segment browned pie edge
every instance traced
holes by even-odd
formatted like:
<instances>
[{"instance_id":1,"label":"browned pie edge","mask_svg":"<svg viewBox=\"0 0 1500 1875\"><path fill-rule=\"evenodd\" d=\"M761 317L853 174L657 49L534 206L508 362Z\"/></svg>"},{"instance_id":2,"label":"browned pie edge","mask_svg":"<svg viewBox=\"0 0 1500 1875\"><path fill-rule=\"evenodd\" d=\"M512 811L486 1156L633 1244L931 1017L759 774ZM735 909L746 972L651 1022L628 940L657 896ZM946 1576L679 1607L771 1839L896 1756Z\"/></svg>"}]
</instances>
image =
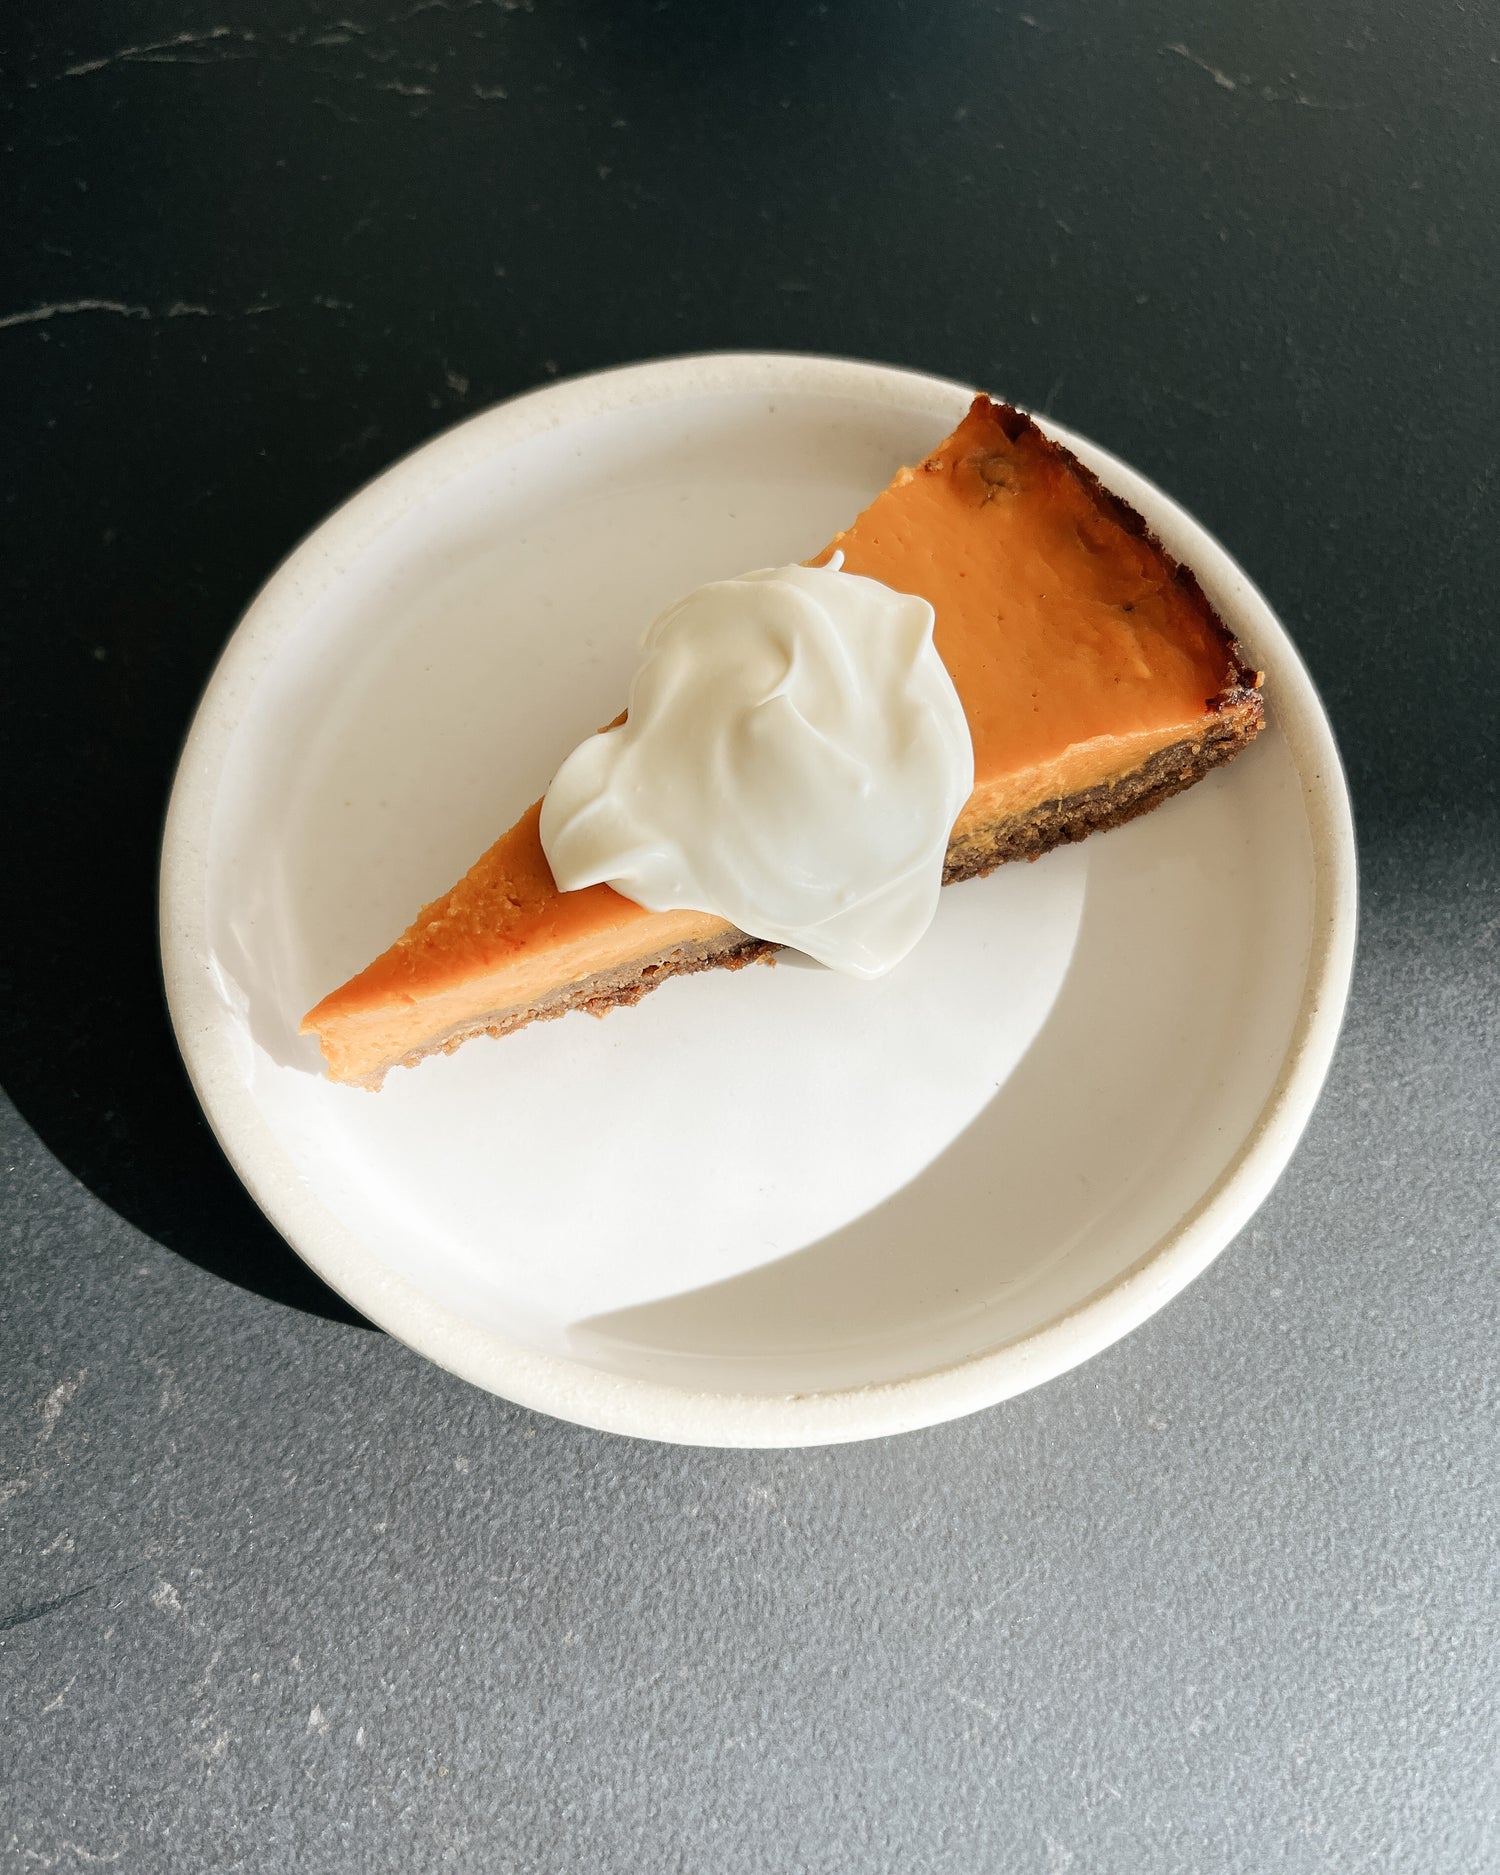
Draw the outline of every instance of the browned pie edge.
<instances>
[{"instance_id":1,"label":"browned pie edge","mask_svg":"<svg viewBox=\"0 0 1500 1875\"><path fill-rule=\"evenodd\" d=\"M1215 697L1206 700L1206 708L1215 714L1249 703L1259 712L1259 692L1263 674L1247 663L1240 645L1210 602L1195 574L1171 555L1138 510L1112 491L1071 451L1048 436L1027 413L981 394L975 404L985 403L1009 440L1016 443L1024 434L1045 453L1064 463L1096 507L1126 532L1144 541L1162 562L1170 579L1185 593L1223 645L1227 657L1226 684ZM1253 736L1262 725L1258 714Z\"/></svg>"},{"instance_id":2,"label":"browned pie edge","mask_svg":"<svg viewBox=\"0 0 1500 1875\"><path fill-rule=\"evenodd\" d=\"M1009 860L1034 860L1054 848L1129 821L1186 788L1248 744L1261 726L1260 710L1242 710L1213 722L1198 742L1184 740L1158 752L1143 765L1110 784L1102 784L990 826L951 844L944 871L944 884L982 876ZM714 968L738 969L751 962L773 961L778 946L728 927L720 938L677 947L644 964L636 962L565 985L528 1006L488 1012L389 1065L411 1067L432 1054L450 1052L477 1035L504 1036L535 1021L551 1020L577 1009L599 1017L618 1007L632 1005L668 979ZM378 1090L385 1069L355 1084Z\"/></svg>"}]
</instances>

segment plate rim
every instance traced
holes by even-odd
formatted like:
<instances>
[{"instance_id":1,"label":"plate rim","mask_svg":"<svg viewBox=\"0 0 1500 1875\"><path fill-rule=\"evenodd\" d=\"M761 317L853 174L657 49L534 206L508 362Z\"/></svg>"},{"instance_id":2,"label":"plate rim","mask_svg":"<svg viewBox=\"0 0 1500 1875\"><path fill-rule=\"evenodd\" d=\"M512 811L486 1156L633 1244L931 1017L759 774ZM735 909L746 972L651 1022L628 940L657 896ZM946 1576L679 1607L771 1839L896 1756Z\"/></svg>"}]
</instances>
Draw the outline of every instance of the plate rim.
<instances>
[{"instance_id":1,"label":"plate rim","mask_svg":"<svg viewBox=\"0 0 1500 1875\"><path fill-rule=\"evenodd\" d=\"M753 391L840 396L926 411L943 399L960 409L975 392L956 380L869 361L801 353L721 351L623 365L542 386L478 411L397 459L315 525L268 576L232 630L198 700L175 772L162 833L158 907L162 976L174 1034L198 1102L233 1170L281 1237L345 1301L398 1340L453 1373L518 1405L596 1429L673 1443L727 1447L786 1447L847 1442L936 1424L994 1405L1081 1364L1143 1323L1207 1267L1249 1221L1289 1163L1330 1070L1352 978L1357 917L1357 860L1348 787L1328 717L1300 654L1259 588L1201 523L1157 485L1105 449L1046 417L1037 420L1158 526L1161 514L1192 539L1191 564L1204 581L1235 592L1235 624L1252 615L1256 658L1272 674L1276 716L1301 784L1312 849L1314 910L1303 996L1276 1082L1229 1163L1196 1204L1127 1269L1044 1327L960 1360L898 1380L825 1392L773 1395L699 1391L612 1373L524 1346L442 1307L383 1265L301 1184L238 1070L214 980L206 917L211 824L222 769L259 677L296 630L312 584L333 578L364 541L493 452L578 420L698 395Z\"/></svg>"}]
</instances>

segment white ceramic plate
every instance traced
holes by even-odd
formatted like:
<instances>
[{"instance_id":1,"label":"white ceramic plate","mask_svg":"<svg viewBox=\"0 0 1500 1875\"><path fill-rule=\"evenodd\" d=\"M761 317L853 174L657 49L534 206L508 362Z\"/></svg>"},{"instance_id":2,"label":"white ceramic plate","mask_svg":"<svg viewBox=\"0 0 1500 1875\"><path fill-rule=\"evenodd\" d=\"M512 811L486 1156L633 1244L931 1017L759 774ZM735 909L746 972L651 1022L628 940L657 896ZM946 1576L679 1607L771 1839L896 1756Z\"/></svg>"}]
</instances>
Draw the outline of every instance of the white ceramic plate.
<instances>
[{"instance_id":1,"label":"white ceramic plate","mask_svg":"<svg viewBox=\"0 0 1500 1875\"><path fill-rule=\"evenodd\" d=\"M1271 724L1244 758L1132 826L945 893L934 931L890 979L863 985L799 963L685 979L601 1023L575 1016L393 1074L378 1097L327 1083L301 1013L388 943L545 785L562 754L620 707L642 629L662 606L703 580L807 556L963 413L967 388L870 364L774 354L670 360L556 385L470 419L388 470L326 521L271 578L232 637L196 715L168 812L160 892L163 968L177 1036L204 1108L236 1170L272 1221L321 1276L373 1321L453 1371L526 1405L603 1429L695 1443L782 1445L853 1439L928 1424L993 1403L1067 1369L1138 1325L1207 1264L1259 1205L1290 1156L1328 1068L1351 969L1356 887L1348 799L1329 727L1301 662L1264 600L1221 548L1166 496L1106 453L1049 424L1189 564L1266 675Z\"/></svg>"}]
</instances>

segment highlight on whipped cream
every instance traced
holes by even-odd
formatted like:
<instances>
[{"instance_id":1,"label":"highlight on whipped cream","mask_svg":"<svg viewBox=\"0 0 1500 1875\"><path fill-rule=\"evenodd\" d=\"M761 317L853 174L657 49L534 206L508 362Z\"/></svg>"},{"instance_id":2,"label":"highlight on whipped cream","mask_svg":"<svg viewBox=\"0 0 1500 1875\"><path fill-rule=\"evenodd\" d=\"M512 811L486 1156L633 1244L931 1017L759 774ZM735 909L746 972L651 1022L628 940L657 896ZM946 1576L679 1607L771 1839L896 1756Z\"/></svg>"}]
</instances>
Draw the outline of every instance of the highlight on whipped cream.
<instances>
[{"instance_id":1,"label":"highlight on whipped cream","mask_svg":"<svg viewBox=\"0 0 1500 1875\"><path fill-rule=\"evenodd\" d=\"M770 568L701 586L664 612L647 631L625 723L588 738L559 768L541 810L541 842L560 890L605 883L649 910L690 909L714 915L763 940L793 947L846 974L875 978L893 967L921 939L935 914L949 834L973 787L973 750L964 711L933 641L934 610L926 600L842 570L842 553L823 565Z\"/></svg>"}]
</instances>

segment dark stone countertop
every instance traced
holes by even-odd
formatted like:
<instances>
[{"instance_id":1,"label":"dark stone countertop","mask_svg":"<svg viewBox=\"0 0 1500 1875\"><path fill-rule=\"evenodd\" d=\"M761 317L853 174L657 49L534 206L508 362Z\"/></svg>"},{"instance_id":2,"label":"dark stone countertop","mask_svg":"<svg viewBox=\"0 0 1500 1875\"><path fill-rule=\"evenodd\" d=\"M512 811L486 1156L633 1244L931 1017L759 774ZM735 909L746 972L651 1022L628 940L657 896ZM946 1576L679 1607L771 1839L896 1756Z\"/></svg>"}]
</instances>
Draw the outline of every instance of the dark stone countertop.
<instances>
[{"instance_id":1,"label":"dark stone countertop","mask_svg":"<svg viewBox=\"0 0 1500 1875\"><path fill-rule=\"evenodd\" d=\"M1495 801L1500 25L1480 6L974 4L550 5L521 0L83 1L0 22L9 218L0 263L5 620L0 647L9 903L0 967L6 1273L0 1328L0 1869L639 1870L1473 1871L1497 1865L1496 1175L1500 829ZM458 415L561 373L717 346L871 355L984 384L1104 442L1181 497L1239 556L1285 617L1329 703L1353 784L1363 872L1362 937L1348 1025L1327 1091L1293 1166L1254 1223L1195 1286L1124 1344L1033 1394L964 1422L864 1447L760 1455L670 1450L582 1432L484 1397L353 1321L271 1233L218 1156L175 1060L155 977L154 850L176 750L211 662L260 578L345 493Z\"/></svg>"}]
</instances>

